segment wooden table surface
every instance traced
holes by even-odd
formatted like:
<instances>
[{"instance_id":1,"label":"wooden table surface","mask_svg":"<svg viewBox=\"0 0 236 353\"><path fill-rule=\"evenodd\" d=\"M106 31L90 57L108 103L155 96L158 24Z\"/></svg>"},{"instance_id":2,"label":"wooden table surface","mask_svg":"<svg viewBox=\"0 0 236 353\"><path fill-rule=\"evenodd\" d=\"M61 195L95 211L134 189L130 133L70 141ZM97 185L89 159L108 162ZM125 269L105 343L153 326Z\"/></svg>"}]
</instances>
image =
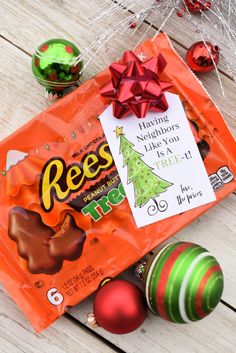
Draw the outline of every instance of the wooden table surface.
<instances>
[{"instance_id":1,"label":"wooden table surface","mask_svg":"<svg viewBox=\"0 0 236 353\"><path fill-rule=\"evenodd\" d=\"M236 349L236 322L235 318L236 306L236 208L236 195L232 194L219 204L176 235L175 239L188 240L198 243L210 250L216 257L222 266L225 277L225 288L221 302L210 316L199 322L187 325L175 325L150 315L141 328L131 334L120 336L111 334L100 328L90 329L86 323L86 314L92 311L92 296L81 303L39 335L35 334L27 321L6 293L3 287L0 287L0 353L60 353L64 352L99 353L113 352L146 353L150 352L199 353L233 353ZM0 130L0 140L21 126L46 107L46 103L43 90L34 79L31 72L31 57L34 50L40 43L51 38L66 38L77 44L83 51L88 45L88 34L91 29L87 22L91 16L98 12L101 1L97 0L84 1L54 0L41 1L37 0L0 0L0 75L1 79ZM224 101L215 72L200 77L209 93L221 110L234 136L236 136L236 83L222 70L221 77L226 94ZM194 40L193 30L182 24L181 19L174 15L168 23L166 29L176 50L182 57ZM137 38L133 37L133 43L125 37L117 45L113 44L116 50L109 50L97 59L86 71L83 80L104 68L125 50L136 44ZM122 276L131 277L132 268ZM155 33L155 28L150 28L149 37ZM149 25L144 24L142 30Z\"/></svg>"}]
</instances>

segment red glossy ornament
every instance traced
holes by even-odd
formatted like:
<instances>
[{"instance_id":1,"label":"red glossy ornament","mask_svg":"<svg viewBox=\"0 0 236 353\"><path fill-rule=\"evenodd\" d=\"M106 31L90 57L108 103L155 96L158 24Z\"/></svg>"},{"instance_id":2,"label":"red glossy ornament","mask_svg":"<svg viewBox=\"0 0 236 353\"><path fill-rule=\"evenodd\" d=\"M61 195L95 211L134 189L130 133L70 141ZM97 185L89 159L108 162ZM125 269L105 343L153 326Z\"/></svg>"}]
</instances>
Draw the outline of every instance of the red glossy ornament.
<instances>
[{"instance_id":1,"label":"red glossy ornament","mask_svg":"<svg viewBox=\"0 0 236 353\"><path fill-rule=\"evenodd\" d=\"M98 291L95 298L93 307L96 323L108 331L118 334L124 334L136 330L143 322L147 315L147 306L142 291L135 284L122 280L114 280L116 281L111 281L102 286Z\"/></svg>"},{"instance_id":2,"label":"red glossy ornament","mask_svg":"<svg viewBox=\"0 0 236 353\"><path fill-rule=\"evenodd\" d=\"M215 69L215 65L217 65L219 61L219 47L215 46L208 42L205 42L205 44L202 40L201 42L197 42L192 45L188 50L186 56L186 60L188 65L193 71L201 73L213 71Z\"/></svg>"},{"instance_id":3,"label":"red glossy ornament","mask_svg":"<svg viewBox=\"0 0 236 353\"><path fill-rule=\"evenodd\" d=\"M129 26L131 30L132 29L135 29L137 25L136 22L130 22Z\"/></svg>"},{"instance_id":4,"label":"red glossy ornament","mask_svg":"<svg viewBox=\"0 0 236 353\"><path fill-rule=\"evenodd\" d=\"M211 1L209 0L185 0L184 2L190 12L195 13L202 11L207 10L211 7Z\"/></svg>"},{"instance_id":5,"label":"red glossy ornament","mask_svg":"<svg viewBox=\"0 0 236 353\"><path fill-rule=\"evenodd\" d=\"M180 8L176 13L178 17L183 17L183 16L186 11L186 9L184 8Z\"/></svg>"}]
</instances>

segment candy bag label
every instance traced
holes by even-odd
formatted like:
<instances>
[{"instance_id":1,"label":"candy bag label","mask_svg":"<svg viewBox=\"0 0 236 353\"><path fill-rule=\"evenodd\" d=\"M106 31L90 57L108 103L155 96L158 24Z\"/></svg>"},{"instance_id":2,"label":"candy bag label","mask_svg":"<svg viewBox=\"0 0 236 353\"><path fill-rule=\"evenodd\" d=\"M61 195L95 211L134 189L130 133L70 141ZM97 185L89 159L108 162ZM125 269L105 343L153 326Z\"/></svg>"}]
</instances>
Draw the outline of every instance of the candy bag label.
<instances>
[{"instance_id":1,"label":"candy bag label","mask_svg":"<svg viewBox=\"0 0 236 353\"><path fill-rule=\"evenodd\" d=\"M178 96L170 93L166 93L169 109L162 113L149 111L144 119L137 119L133 114L120 120L113 117L111 106L106 109L100 118L109 145L136 223L139 228L144 226L197 207L212 202L216 199L210 182L181 102Z\"/></svg>"}]
</instances>

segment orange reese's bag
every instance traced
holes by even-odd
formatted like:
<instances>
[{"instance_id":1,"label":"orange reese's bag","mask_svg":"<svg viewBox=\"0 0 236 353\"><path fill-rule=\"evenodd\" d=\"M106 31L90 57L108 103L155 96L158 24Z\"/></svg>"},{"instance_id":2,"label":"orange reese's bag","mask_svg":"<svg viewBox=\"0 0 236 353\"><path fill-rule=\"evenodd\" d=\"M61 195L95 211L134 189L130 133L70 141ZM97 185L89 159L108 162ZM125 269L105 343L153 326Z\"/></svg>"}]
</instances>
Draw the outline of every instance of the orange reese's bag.
<instances>
[{"instance_id":1,"label":"orange reese's bag","mask_svg":"<svg viewBox=\"0 0 236 353\"><path fill-rule=\"evenodd\" d=\"M100 88L111 79L109 70L105 70L47 109L9 137L0 144L1 159L0 192L0 279L12 297L33 325L36 331L41 331L65 312L66 308L75 305L97 289L102 280L107 277L114 277L196 218L223 198L235 190L236 156L235 142L228 129L219 111L194 75L174 50L165 34L161 34L153 40L147 40L136 49L135 54L143 53L147 59L162 53L168 64L160 78L173 84L171 91L179 95L184 106L206 168L216 194L217 201L139 229L136 226L98 117L110 103L100 95ZM88 211L85 215L81 210L95 201L99 219L95 222Z\"/></svg>"}]
</instances>

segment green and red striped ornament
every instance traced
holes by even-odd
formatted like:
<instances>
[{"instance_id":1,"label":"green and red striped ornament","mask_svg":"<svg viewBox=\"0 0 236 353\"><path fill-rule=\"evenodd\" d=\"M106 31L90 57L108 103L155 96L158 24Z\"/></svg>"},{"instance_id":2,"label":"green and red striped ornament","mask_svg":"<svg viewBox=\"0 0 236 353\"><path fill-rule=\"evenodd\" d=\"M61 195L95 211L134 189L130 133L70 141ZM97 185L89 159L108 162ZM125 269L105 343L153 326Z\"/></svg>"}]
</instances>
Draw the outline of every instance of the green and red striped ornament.
<instances>
[{"instance_id":1,"label":"green and red striped ornament","mask_svg":"<svg viewBox=\"0 0 236 353\"><path fill-rule=\"evenodd\" d=\"M211 313L219 302L223 291L223 274L218 262L207 250L200 246L189 242L178 242L169 244L151 257L144 269L143 278L145 290L145 294L149 307L153 313L160 316L164 319L177 323L186 323L199 320Z\"/></svg>"}]
</instances>

